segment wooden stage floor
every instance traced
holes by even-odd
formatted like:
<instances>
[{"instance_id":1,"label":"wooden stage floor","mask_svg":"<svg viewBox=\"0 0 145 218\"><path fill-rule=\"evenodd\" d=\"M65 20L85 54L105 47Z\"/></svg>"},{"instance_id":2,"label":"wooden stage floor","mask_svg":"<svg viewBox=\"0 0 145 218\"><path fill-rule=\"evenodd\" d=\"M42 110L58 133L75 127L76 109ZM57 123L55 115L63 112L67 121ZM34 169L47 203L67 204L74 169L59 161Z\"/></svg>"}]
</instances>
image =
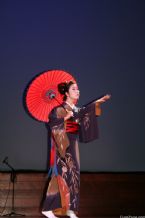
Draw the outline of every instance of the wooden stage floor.
<instances>
[{"instance_id":1,"label":"wooden stage floor","mask_svg":"<svg viewBox=\"0 0 145 218\"><path fill-rule=\"evenodd\" d=\"M121 215L119 216L79 216L79 218L123 218ZM45 218L45 216L35 216L35 218L43 218L44 217ZM59 218L70 218L67 216L59 216ZM22 216L28 218L33 218L33 216ZM17 217L21 218L19 217L21 216L11 216L12 217L15 218L19 218ZM10 217L10 216L4 216L6 218L10 218ZM138 217L133 217L131 218L137 218ZM130 218L132 217L131 216L129 217L129 215L128 218ZM143 217L141 218L145 218L145 216ZM125 217L124 218L127 218L127 217Z\"/></svg>"},{"instance_id":2,"label":"wooden stage floor","mask_svg":"<svg viewBox=\"0 0 145 218\"><path fill-rule=\"evenodd\" d=\"M132 172L130 173L81 173L81 179L80 202L80 209L78 214L79 218L145 218L145 173ZM47 184L47 173L41 172L17 172L17 179L15 185L15 209L16 213L25 214L27 218L36 217L45 217L41 213L41 205L40 203L42 199L46 182ZM9 214L11 210L12 200L12 184L9 185L10 177L10 173L6 172L0 172L0 215L3 210L3 214ZM12 217L18 217L17 215ZM62 216L59 217L63 218Z\"/></svg>"}]
</instances>

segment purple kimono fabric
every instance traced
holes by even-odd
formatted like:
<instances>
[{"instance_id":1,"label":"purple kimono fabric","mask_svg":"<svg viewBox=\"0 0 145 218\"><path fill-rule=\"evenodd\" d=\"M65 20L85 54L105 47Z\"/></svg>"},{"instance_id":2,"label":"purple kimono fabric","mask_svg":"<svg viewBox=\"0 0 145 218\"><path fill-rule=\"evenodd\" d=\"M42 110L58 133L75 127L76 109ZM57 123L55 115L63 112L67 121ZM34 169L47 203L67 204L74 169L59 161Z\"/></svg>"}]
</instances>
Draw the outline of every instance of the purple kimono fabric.
<instances>
[{"instance_id":1,"label":"purple kimono fabric","mask_svg":"<svg viewBox=\"0 0 145 218\"><path fill-rule=\"evenodd\" d=\"M53 146L55 150L55 161L54 170L52 170L51 180L48 187L45 200L43 206L43 211L47 211L51 210L57 215L65 215L68 209L78 212L79 205L80 183L80 162L78 141L83 142L89 142L98 138L98 131L96 115L95 110L95 103L92 103L82 108L75 108L74 117L69 120L79 124L79 131L71 133L66 131L66 127L67 123L63 121L66 114L64 107L68 110L73 110L70 106L63 102L63 107L61 105L53 109L50 115L50 119L49 124L51 131L51 139Z\"/></svg>"}]
</instances>

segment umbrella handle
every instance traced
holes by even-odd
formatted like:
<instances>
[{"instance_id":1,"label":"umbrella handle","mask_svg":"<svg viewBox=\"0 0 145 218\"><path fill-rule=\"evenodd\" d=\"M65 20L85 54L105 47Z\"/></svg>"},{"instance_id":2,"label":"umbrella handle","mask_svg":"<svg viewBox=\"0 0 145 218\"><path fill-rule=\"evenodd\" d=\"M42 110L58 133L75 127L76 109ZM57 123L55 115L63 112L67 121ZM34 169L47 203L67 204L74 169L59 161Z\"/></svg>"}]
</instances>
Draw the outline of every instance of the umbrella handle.
<instances>
[{"instance_id":1,"label":"umbrella handle","mask_svg":"<svg viewBox=\"0 0 145 218\"><path fill-rule=\"evenodd\" d=\"M67 112L67 109L63 106L65 105L61 104L61 103L54 95L53 100L54 98L57 102L59 104L63 107L66 112Z\"/></svg>"}]
</instances>

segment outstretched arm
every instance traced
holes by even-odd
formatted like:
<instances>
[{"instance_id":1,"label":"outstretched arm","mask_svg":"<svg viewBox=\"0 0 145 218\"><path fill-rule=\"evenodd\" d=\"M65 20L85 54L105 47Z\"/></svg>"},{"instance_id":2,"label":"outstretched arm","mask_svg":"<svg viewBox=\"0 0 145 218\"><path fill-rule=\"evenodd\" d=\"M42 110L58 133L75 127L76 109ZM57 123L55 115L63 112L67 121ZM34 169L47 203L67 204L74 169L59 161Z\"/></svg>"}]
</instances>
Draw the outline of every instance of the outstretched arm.
<instances>
[{"instance_id":1,"label":"outstretched arm","mask_svg":"<svg viewBox=\"0 0 145 218\"><path fill-rule=\"evenodd\" d=\"M99 116L101 115L101 107L100 107L102 103L106 102L108 100L111 98L111 95L107 94L105 95L96 101L96 115Z\"/></svg>"}]
</instances>

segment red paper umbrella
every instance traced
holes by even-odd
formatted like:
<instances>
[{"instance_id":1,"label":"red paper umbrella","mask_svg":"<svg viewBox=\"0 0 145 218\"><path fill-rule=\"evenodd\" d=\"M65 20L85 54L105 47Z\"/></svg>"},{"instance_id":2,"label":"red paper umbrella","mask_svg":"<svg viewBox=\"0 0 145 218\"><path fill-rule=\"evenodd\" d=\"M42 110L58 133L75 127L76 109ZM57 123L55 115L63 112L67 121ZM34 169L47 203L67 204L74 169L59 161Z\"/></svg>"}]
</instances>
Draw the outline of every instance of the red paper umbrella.
<instances>
[{"instance_id":1,"label":"red paper umbrella","mask_svg":"<svg viewBox=\"0 0 145 218\"><path fill-rule=\"evenodd\" d=\"M72 80L72 81L76 82L74 78L68 73L64 71L60 70L49 70L51 71L44 72L36 77L35 78L30 84L27 90L26 95L26 105L28 110L33 117L38 120L44 122L49 122L48 118L49 114L53 108L57 106L63 102L63 97L58 91L57 87L59 83L68 81Z\"/></svg>"}]
</instances>

